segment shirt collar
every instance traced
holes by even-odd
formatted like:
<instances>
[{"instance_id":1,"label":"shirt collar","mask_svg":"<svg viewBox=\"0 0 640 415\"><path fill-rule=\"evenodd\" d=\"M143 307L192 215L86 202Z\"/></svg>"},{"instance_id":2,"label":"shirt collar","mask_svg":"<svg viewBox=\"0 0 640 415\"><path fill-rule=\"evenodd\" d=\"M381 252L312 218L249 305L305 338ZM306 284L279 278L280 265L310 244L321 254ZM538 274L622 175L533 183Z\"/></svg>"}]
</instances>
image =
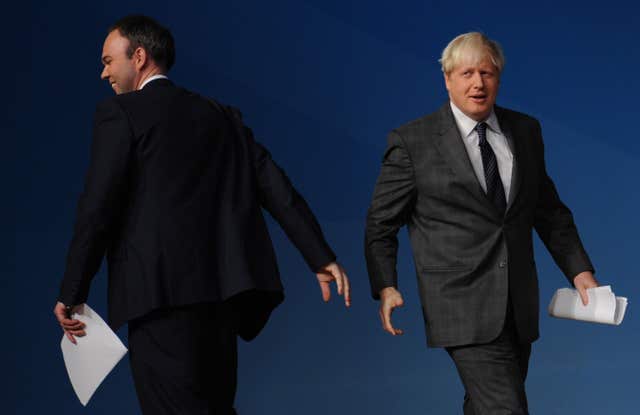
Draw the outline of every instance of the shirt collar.
<instances>
[{"instance_id":1,"label":"shirt collar","mask_svg":"<svg viewBox=\"0 0 640 415\"><path fill-rule=\"evenodd\" d=\"M472 133L479 122L471 118L465 114L450 100L450 105L458 128L463 138L467 138ZM499 134L502 134L498 121L493 108L492 107L490 114L484 121L491 130Z\"/></svg>"},{"instance_id":2,"label":"shirt collar","mask_svg":"<svg viewBox=\"0 0 640 415\"><path fill-rule=\"evenodd\" d=\"M159 79L168 79L168 77L166 75L162 74L157 74L148 78L144 81L143 82L138 89L139 90L143 89L149 82Z\"/></svg>"}]
</instances>

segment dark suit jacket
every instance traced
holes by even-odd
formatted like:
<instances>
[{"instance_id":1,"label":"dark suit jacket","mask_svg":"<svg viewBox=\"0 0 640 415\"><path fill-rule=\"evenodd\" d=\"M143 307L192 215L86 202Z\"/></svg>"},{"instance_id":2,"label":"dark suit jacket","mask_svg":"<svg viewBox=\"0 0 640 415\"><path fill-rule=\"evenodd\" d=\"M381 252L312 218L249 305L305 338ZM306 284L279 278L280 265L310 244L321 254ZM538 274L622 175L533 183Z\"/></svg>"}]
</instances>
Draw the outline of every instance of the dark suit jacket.
<instances>
[{"instance_id":1,"label":"dark suit jacket","mask_svg":"<svg viewBox=\"0 0 640 415\"><path fill-rule=\"evenodd\" d=\"M532 232L534 228L569 281L581 271L594 270L581 242L570 211L560 200L555 187L546 172L541 128L538 121L524 114L497 107L495 111L501 128L507 137L514 156L514 165L511 190L506 213L501 216L486 196L474 172L448 102L440 110L393 130L388 136L388 145L367 218L365 245L366 256L373 296L377 298L381 289L397 285L396 260L398 244L396 234L401 226L408 225L429 346L450 346L488 342L498 336L502 328L510 295L517 329L521 339L529 343L538 338L538 317L539 301L537 277L533 254Z\"/></svg>"},{"instance_id":2,"label":"dark suit jacket","mask_svg":"<svg viewBox=\"0 0 640 415\"><path fill-rule=\"evenodd\" d=\"M76 224L69 250L59 300L68 306L86 302L91 280L98 270L105 252L108 260L108 286L109 324L115 328L127 321L159 308L232 299L243 312L241 333L246 339L255 336L273 308L283 299L282 287L272 245L261 209L265 208L280 224L314 271L335 259L312 212L264 147L255 142L249 129L242 125L238 112L176 86L170 80L154 80L141 90L112 97L99 104L96 112L90 163L83 192L78 203Z\"/></svg>"}]
</instances>

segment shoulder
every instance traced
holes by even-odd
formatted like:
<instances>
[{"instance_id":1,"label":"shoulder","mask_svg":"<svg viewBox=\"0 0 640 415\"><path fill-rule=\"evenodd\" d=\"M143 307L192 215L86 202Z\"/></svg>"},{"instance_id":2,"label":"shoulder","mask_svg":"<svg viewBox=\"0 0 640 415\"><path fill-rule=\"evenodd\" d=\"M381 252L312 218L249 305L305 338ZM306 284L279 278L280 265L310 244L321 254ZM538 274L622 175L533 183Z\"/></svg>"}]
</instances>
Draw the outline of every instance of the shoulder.
<instances>
[{"instance_id":1,"label":"shoulder","mask_svg":"<svg viewBox=\"0 0 640 415\"><path fill-rule=\"evenodd\" d=\"M436 131L441 116L439 110L408 122L392 130L392 132L397 134L406 139L411 139L415 137L424 137L425 134Z\"/></svg>"},{"instance_id":2,"label":"shoulder","mask_svg":"<svg viewBox=\"0 0 640 415\"><path fill-rule=\"evenodd\" d=\"M496 115L500 121L502 119L508 120L507 121L512 124L519 125L531 126L539 128L540 122L534 117L525 113L509 109L495 105L495 109Z\"/></svg>"},{"instance_id":3,"label":"shoulder","mask_svg":"<svg viewBox=\"0 0 640 415\"><path fill-rule=\"evenodd\" d=\"M96 104L95 118L114 117L120 117L130 119L133 111L132 110L139 106L139 91L111 96L99 101L97 105Z\"/></svg>"},{"instance_id":4,"label":"shoulder","mask_svg":"<svg viewBox=\"0 0 640 415\"><path fill-rule=\"evenodd\" d=\"M192 117L196 114L217 118L233 112L226 108L232 108L220 103L214 99L174 84L165 85L153 88L145 87L144 89L110 97L98 104L98 108L111 107L118 107L132 120L143 120L156 117L160 114L169 114L175 117ZM238 114L241 112L235 110Z\"/></svg>"},{"instance_id":5,"label":"shoulder","mask_svg":"<svg viewBox=\"0 0 640 415\"><path fill-rule=\"evenodd\" d=\"M100 101L96 106L94 118L96 121L107 118L109 119L118 118L128 118L125 111L121 101L118 95L109 97Z\"/></svg>"},{"instance_id":6,"label":"shoulder","mask_svg":"<svg viewBox=\"0 0 640 415\"><path fill-rule=\"evenodd\" d=\"M209 97L199 93L183 88L179 88L184 95L196 105L202 106L222 117L232 119L242 120L242 112L237 108L223 103L212 97Z\"/></svg>"},{"instance_id":7,"label":"shoulder","mask_svg":"<svg viewBox=\"0 0 640 415\"><path fill-rule=\"evenodd\" d=\"M388 140L389 144L395 143L405 148L408 152L415 151L419 152L423 150L425 144L431 141L430 138L436 135L441 131L447 117L447 108L443 105L439 110L419 117L391 130L388 136Z\"/></svg>"}]
</instances>

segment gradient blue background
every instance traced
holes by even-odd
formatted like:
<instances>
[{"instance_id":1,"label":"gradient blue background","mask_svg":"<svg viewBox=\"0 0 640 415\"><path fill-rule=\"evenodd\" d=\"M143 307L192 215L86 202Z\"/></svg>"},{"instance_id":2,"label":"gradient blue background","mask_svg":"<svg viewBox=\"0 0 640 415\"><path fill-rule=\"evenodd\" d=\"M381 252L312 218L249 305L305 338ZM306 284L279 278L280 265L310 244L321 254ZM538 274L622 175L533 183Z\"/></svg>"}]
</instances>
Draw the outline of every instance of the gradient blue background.
<instances>
[{"instance_id":1,"label":"gradient blue background","mask_svg":"<svg viewBox=\"0 0 640 415\"><path fill-rule=\"evenodd\" d=\"M268 147L313 208L353 284L353 307L347 311L339 300L323 304L315 279L275 222L269 221L288 297L259 338L249 344L240 342L239 387L236 401L240 414L460 414L463 390L452 363L442 350L426 348L412 261L405 230L401 232L400 285L407 304L393 316L406 335L394 338L381 331L376 304L370 297L363 255L364 218L389 130L438 108L447 97L437 59L445 44L458 33L479 29L503 44L507 59L498 104L531 114L542 122L549 170L565 202L572 208L582 237L596 267L599 280L630 299L630 308L621 327L594 325L549 318L544 310L553 292L567 283L536 236L536 253L541 289L541 339L534 344L527 386L532 414L628 414L637 412L640 332L634 300L640 298L640 276L637 270L639 235L637 171L640 153L637 129L640 61L638 7L610 1L593 8L586 2L462 2L278 1L211 2L139 1L119 2L31 2L6 18L11 41L4 54L16 71L5 85L12 99L3 124L7 189L16 196L2 206L5 229L15 233L15 243L5 242L2 263L5 318L9 317L0 349L10 369L3 382L4 408L15 414L64 413L139 413L127 359L120 363L83 410L68 381L59 349L61 334L52 314L88 156L92 115L97 101L113 93L100 79L100 54L106 28L121 16L134 12L150 14L173 31L177 44L177 62L170 76L176 83L241 108L258 139ZM94 280L89 303L102 314L106 313L104 269Z\"/></svg>"}]
</instances>

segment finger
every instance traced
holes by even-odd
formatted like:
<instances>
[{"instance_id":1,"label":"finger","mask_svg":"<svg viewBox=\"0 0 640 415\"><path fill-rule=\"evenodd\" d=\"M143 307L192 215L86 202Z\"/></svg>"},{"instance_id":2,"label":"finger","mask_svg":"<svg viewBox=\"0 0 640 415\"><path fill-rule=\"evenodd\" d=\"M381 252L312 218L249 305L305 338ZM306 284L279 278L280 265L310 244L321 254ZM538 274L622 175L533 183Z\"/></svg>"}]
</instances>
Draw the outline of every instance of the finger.
<instances>
[{"instance_id":1,"label":"finger","mask_svg":"<svg viewBox=\"0 0 640 415\"><path fill-rule=\"evenodd\" d=\"M74 337L71 333L65 331L65 334L70 341L74 344L77 344L77 342Z\"/></svg>"},{"instance_id":2,"label":"finger","mask_svg":"<svg viewBox=\"0 0 640 415\"><path fill-rule=\"evenodd\" d=\"M330 290L330 286L329 282L321 281L319 281L320 289L321 287L322 297L325 302L328 302L330 299L330 294L331 294Z\"/></svg>"},{"instance_id":3,"label":"finger","mask_svg":"<svg viewBox=\"0 0 640 415\"><path fill-rule=\"evenodd\" d=\"M73 326L84 325L84 323L82 321L73 319L63 319L60 323L67 326Z\"/></svg>"},{"instance_id":4,"label":"finger","mask_svg":"<svg viewBox=\"0 0 640 415\"><path fill-rule=\"evenodd\" d=\"M388 306L385 306L382 311L383 317L383 326L384 330L395 336L395 330L391 322L391 319L392 307Z\"/></svg>"},{"instance_id":5,"label":"finger","mask_svg":"<svg viewBox=\"0 0 640 415\"><path fill-rule=\"evenodd\" d=\"M86 335L86 332L83 330L68 330L66 331L74 336L82 337Z\"/></svg>"},{"instance_id":6,"label":"finger","mask_svg":"<svg viewBox=\"0 0 640 415\"><path fill-rule=\"evenodd\" d=\"M585 307L588 303L588 295L586 289L583 287L579 287L578 290L579 293L583 304Z\"/></svg>"},{"instance_id":7,"label":"finger","mask_svg":"<svg viewBox=\"0 0 640 415\"><path fill-rule=\"evenodd\" d=\"M335 268L337 269L332 270L332 273L336 281L338 295L342 295L343 293L343 280L344 276L339 267Z\"/></svg>"},{"instance_id":8,"label":"finger","mask_svg":"<svg viewBox=\"0 0 640 415\"><path fill-rule=\"evenodd\" d=\"M383 330L387 331L387 320L385 316L385 311L383 310L387 307L383 304L380 308L379 310L379 314Z\"/></svg>"},{"instance_id":9,"label":"finger","mask_svg":"<svg viewBox=\"0 0 640 415\"><path fill-rule=\"evenodd\" d=\"M65 330L75 330L83 328L87 326L83 323L78 321L79 322L74 323L70 323L62 322L61 325Z\"/></svg>"},{"instance_id":10,"label":"finger","mask_svg":"<svg viewBox=\"0 0 640 415\"><path fill-rule=\"evenodd\" d=\"M344 277L344 288L345 304L348 308L351 304L350 289L350 286L348 278L345 272Z\"/></svg>"},{"instance_id":11,"label":"finger","mask_svg":"<svg viewBox=\"0 0 640 415\"><path fill-rule=\"evenodd\" d=\"M83 325L74 325L76 326L61 325L61 326L63 329L64 330L70 331L77 330L82 330L87 326Z\"/></svg>"}]
</instances>

